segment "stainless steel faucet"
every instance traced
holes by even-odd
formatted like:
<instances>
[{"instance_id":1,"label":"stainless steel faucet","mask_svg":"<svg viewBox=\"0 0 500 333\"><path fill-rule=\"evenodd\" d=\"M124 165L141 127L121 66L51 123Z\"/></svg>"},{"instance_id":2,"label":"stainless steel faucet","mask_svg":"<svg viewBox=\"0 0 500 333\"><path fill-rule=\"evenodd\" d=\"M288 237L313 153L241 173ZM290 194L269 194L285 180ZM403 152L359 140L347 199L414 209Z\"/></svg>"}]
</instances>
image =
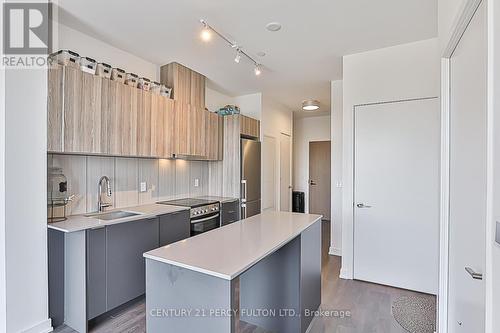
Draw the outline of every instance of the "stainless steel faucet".
<instances>
[{"instance_id":1,"label":"stainless steel faucet","mask_svg":"<svg viewBox=\"0 0 500 333\"><path fill-rule=\"evenodd\" d=\"M111 189L110 180L107 176L102 176L99 181L98 186L98 211L103 213L104 209L104 208L112 206L112 204L108 202L104 202L102 196L102 189L103 183L106 183L106 193L108 197L111 197L112 193Z\"/></svg>"}]
</instances>

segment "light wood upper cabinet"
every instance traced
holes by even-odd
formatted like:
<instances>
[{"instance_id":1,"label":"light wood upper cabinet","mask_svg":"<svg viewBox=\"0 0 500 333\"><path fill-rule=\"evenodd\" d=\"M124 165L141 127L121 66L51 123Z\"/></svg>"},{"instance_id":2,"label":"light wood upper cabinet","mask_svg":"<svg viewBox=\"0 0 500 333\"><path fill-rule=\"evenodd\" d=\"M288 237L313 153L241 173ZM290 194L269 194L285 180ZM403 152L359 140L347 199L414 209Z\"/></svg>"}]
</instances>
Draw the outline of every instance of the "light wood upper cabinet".
<instances>
[{"instance_id":1,"label":"light wood upper cabinet","mask_svg":"<svg viewBox=\"0 0 500 333\"><path fill-rule=\"evenodd\" d=\"M151 111L151 156L162 158L168 158L172 157L174 146L173 148L174 138L174 101L165 97L152 94Z\"/></svg>"},{"instance_id":2,"label":"light wood upper cabinet","mask_svg":"<svg viewBox=\"0 0 500 333\"><path fill-rule=\"evenodd\" d=\"M190 70L191 77L190 84L190 104L198 107L205 108L205 77L197 72Z\"/></svg>"},{"instance_id":3,"label":"light wood upper cabinet","mask_svg":"<svg viewBox=\"0 0 500 333\"><path fill-rule=\"evenodd\" d=\"M253 138L259 138L260 136L260 121L243 115L240 115L240 133L241 135Z\"/></svg>"},{"instance_id":4,"label":"light wood upper cabinet","mask_svg":"<svg viewBox=\"0 0 500 333\"><path fill-rule=\"evenodd\" d=\"M200 157L206 157L206 144L205 140L206 126L206 113L204 109L175 101L174 124L174 135L175 139L174 150L174 154L179 155L184 155Z\"/></svg>"},{"instance_id":5,"label":"light wood upper cabinet","mask_svg":"<svg viewBox=\"0 0 500 333\"><path fill-rule=\"evenodd\" d=\"M85 73L76 68L71 67L55 66L48 73L48 139L47 143L49 152L57 152L87 154L97 154L117 156L133 156L171 158L173 154L190 156L201 159L217 160L222 146L219 134L223 127L220 123L220 117L207 111L203 107L177 101L114 81ZM179 71L182 77L189 77L189 87L196 87L196 91L204 91L204 77L181 66ZM188 91L183 98L204 104L204 98ZM187 84L181 82L186 89Z\"/></svg>"},{"instance_id":6,"label":"light wood upper cabinet","mask_svg":"<svg viewBox=\"0 0 500 333\"><path fill-rule=\"evenodd\" d=\"M188 130L190 155L202 157L206 157L206 116L207 112L203 108L191 106L188 119Z\"/></svg>"},{"instance_id":7,"label":"light wood upper cabinet","mask_svg":"<svg viewBox=\"0 0 500 333\"><path fill-rule=\"evenodd\" d=\"M65 67L64 90L64 152L87 153L103 153L102 148L101 136L102 112L101 97L102 79L93 75L84 73L77 69Z\"/></svg>"},{"instance_id":8,"label":"light wood upper cabinet","mask_svg":"<svg viewBox=\"0 0 500 333\"><path fill-rule=\"evenodd\" d=\"M161 66L160 75L160 82L172 88L172 98L181 103L192 105L192 106L204 108L205 106L205 82L206 80L204 76L176 62Z\"/></svg>"},{"instance_id":9,"label":"light wood upper cabinet","mask_svg":"<svg viewBox=\"0 0 500 333\"><path fill-rule=\"evenodd\" d=\"M50 152L63 152L62 139L62 129L63 121L62 117L63 97L63 67L59 65L56 65L48 69L48 101L47 108L48 106L47 125L48 130L47 137L47 150Z\"/></svg>"},{"instance_id":10,"label":"light wood upper cabinet","mask_svg":"<svg viewBox=\"0 0 500 333\"><path fill-rule=\"evenodd\" d=\"M122 96L124 92L123 84L114 81L106 80L106 83L103 83L103 94L101 100L106 102L103 107L103 123L101 132L104 138L104 142L106 143L105 152L111 155L122 155L122 144L123 132L121 127L123 114L122 105ZM107 91L107 95L104 95L105 91Z\"/></svg>"},{"instance_id":11,"label":"light wood upper cabinet","mask_svg":"<svg viewBox=\"0 0 500 333\"><path fill-rule=\"evenodd\" d=\"M137 109L138 113L137 120L137 155L146 157L151 156L152 149L152 103L153 97L151 93L146 91L141 91L141 97L140 104Z\"/></svg>"},{"instance_id":12,"label":"light wood upper cabinet","mask_svg":"<svg viewBox=\"0 0 500 333\"><path fill-rule=\"evenodd\" d=\"M190 155L189 136L189 117L191 106L187 104L175 101L174 122L174 136L175 140L173 153L179 155Z\"/></svg>"},{"instance_id":13,"label":"light wood upper cabinet","mask_svg":"<svg viewBox=\"0 0 500 333\"><path fill-rule=\"evenodd\" d=\"M215 113L206 111L206 118L207 116L206 125L206 158L209 160L222 160L222 151L223 147L222 138L222 125L223 127L222 117Z\"/></svg>"}]
</instances>

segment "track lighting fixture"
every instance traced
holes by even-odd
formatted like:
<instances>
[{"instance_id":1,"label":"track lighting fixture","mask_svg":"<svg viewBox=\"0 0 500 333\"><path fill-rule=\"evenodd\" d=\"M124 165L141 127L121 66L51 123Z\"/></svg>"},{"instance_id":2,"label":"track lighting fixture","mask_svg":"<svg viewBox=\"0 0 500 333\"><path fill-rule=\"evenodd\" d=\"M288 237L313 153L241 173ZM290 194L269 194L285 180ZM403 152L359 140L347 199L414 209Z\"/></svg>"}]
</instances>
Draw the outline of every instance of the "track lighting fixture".
<instances>
[{"instance_id":1,"label":"track lighting fixture","mask_svg":"<svg viewBox=\"0 0 500 333\"><path fill-rule=\"evenodd\" d=\"M237 63L240 63L241 57L241 51L238 47L237 49L236 54L234 61Z\"/></svg>"},{"instance_id":2,"label":"track lighting fixture","mask_svg":"<svg viewBox=\"0 0 500 333\"><path fill-rule=\"evenodd\" d=\"M255 64L254 72L256 76L262 75L261 74L262 72L261 65L257 64Z\"/></svg>"},{"instance_id":3,"label":"track lighting fixture","mask_svg":"<svg viewBox=\"0 0 500 333\"><path fill-rule=\"evenodd\" d=\"M212 32L210 27L204 20L200 20L200 21L204 26L201 32L201 39L206 42L210 41L212 36Z\"/></svg>"},{"instance_id":4,"label":"track lighting fixture","mask_svg":"<svg viewBox=\"0 0 500 333\"><path fill-rule=\"evenodd\" d=\"M201 39L206 42L210 41L213 34L217 35L224 41L232 47L230 48L236 49L236 54L234 60L236 63L240 63L243 55L250 60L254 65L254 72L256 76L261 75L262 71L262 66L255 60L250 56L236 43L230 40L207 23L204 19L200 19L200 22L203 26L201 33Z\"/></svg>"}]
</instances>

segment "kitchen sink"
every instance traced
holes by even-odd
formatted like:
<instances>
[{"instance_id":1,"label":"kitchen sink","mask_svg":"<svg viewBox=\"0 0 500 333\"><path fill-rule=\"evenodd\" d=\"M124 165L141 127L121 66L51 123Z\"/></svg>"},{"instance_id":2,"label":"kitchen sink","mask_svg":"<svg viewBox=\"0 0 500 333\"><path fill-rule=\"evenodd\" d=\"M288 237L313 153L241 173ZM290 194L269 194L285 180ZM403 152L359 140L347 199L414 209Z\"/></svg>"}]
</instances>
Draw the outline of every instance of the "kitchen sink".
<instances>
[{"instance_id":1,"label":"kitchen sink","mask_svg":"<svg viewBox=\"0 0 500 333\"><path fill-rule=\"evenodd\" d=\"M105 220L113 220L123 218L140 215L139 213L130 212L126 211L111 211L113 212L94 214L86 215L87 217L91 217L96 219Z\"/></svg>"}]
</instances>

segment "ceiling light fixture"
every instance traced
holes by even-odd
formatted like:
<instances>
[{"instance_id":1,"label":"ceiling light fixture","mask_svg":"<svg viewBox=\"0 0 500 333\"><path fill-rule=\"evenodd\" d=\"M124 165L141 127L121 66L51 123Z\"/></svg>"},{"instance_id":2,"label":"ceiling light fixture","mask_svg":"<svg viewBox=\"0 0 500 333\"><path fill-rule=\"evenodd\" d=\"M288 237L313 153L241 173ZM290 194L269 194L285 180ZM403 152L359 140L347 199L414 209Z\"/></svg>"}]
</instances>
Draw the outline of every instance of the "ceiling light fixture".
<instances>
[{"instance_id":1,"label":"ceiling light fixture","mask_svg":"<svg viewBox=\"0 0 500 333\"><path fill-rule=\"evenodd\" d=\"M241 52L240 48L237 48L236 53L235 59L233 60L237 63L240 63L241 57Z\"/></svg>"},{"instance_id":2,"label":"ceiling light fixture","mask_svg":"<svg viewBox=\"0 0 500 333\"><path fill-rule=\"evenodd\" d=\"M200 20L200 21L204 26L201 32L201 39L206 42L210 41L212 36L211 28L210 27L204 20Z\"/></svg>"},{"instance_id":3,"label":"ceiling light fixture","mask_svg":"<svg viewBox=\"0 0 500 333\"><path fill-rule=\"evenodd\" d=\"M262 71L261 66L260 64L256 64L254 70L255 75L257 76L261 75Z\"/></svg>"},{"instance_id":4,"label":"ceiling light fixture","mask_svg":"<svg viewBox=\"0 0 500 333\"><path fill-rule=\"evenodd\" d=\"M319 105L320 105L319 101L315 100L304 100L302 104L302 109L305 111L314 111L319 109Z\"/></svg>"},{"instance_id":5,"label":"ceiling light fixture","mask_svg":"<svg viewBox=\"0 0 500 333\"><path fill-rule=\"evenodd\" d=\"M282 26L280 23L276 22L271 22L266 25L266 29L272 32L276 32L280 30L281 30Z\"/></svg>"},{"instance_id":6,"label":"ceiling light fixture","mask_svg":"<svg viewBox=\"0 0 500 333\"><path fill-rule=\"evenodd\" d=\"M232 41L221 33L208 24L204 19L200 19L200 23L204 26L201 33L201 39L208 42L211 39L212 33L218 36L224 41L232 47L230 48L236 49L236 55L234 59L235 63L240 63L242 56L244 56L251 61L254 65L254 71L256 76L261 75L262 71L262 65L260 64L245 52L239 45L239 44Z\"/></svg>"}]
</instances>

